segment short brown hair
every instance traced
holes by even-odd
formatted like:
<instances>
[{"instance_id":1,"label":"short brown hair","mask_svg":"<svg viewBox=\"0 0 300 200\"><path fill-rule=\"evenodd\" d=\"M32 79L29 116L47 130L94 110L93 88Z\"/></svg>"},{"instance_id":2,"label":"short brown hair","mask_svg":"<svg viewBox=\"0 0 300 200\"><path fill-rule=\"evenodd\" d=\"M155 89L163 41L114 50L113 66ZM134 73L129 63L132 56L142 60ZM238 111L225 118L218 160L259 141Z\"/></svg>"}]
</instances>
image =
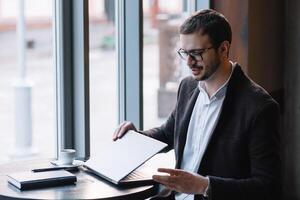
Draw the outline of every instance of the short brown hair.
<instances>
[{"instance_id":1,"label":"short brown hair","mask_svg":"<svg viewBox=\"0 0 300 200\"><path fill-rule=\"evenodd\" d=\"M210 38L212 45L216 48L218 48L223 41L227 41L231 44L232 36L231 27L226 18L220 13L214 10L210 9L206 9L197 12L185 20L183 24L181 25L179 30L180 34L190 34L198 32L202 34L207 34Z\"/></svg>"}]
</instances>

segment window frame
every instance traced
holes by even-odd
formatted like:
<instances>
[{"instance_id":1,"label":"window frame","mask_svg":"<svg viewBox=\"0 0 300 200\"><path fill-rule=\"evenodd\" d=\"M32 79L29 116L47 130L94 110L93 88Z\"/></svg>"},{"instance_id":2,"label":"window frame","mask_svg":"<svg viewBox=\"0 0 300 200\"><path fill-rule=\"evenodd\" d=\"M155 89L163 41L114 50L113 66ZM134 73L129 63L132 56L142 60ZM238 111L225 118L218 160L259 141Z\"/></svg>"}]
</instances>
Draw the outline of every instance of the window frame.
<instances>
[{"instance_id":1,"label":"window frame","mask_svg":"<svg viewBox=\"0 0 300 200\"><path fill-rule=\"evenodd\" d=\"M116 10L116 23L117 27L116 36L117 44L116 42L117 54L117 72L118 76L117 80L118 90L118 122L120 123L124 121L130 121L134 123L137 129L143 129L143 10L142 1L138 0L133 0L129 1L123 0L115 0Z\"/></svg>"},{"instance_id":2,"label":"window frame","mask_svg":"<svg viewBox=\"0 0 300 200\"><path fill-rule=\"evenodd\" d=\"M89 105L89 39L88 6L88 1L82 0L78 0L74 1L70 0L54 0L54 56L56 79L55 83L56 87L55 95L56 101L56 112L57 118L56 122L57 138L57 149L56 156L58 156L60 149L71 148L76 150L76 159L83 160L89 159L90 155L90 146Z\"/></svg>"}]
</instances>

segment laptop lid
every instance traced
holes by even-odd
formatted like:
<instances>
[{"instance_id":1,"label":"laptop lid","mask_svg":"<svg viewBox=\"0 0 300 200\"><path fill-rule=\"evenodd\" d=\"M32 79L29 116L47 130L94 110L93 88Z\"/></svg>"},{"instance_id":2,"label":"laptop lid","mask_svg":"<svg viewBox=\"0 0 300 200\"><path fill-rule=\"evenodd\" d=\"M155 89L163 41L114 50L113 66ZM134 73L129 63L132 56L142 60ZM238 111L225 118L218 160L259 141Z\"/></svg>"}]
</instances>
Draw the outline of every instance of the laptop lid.
<instances>
[{"instance_id":1,"label":"laptop lid","mask_svg":"<svg viewBox=\"0 0 300 200\"><path fill-rule=\"evenodd\" d=\"M99 148L99 152L96 153L98 154L93 156L83 165L95 174L104 178L112 183L117 184L126 176L153 156L167 147L167 144L141 134L134 131L128 131L122 138L116 141L112 141L106 144Z\"/></svg>"}]
</instances>

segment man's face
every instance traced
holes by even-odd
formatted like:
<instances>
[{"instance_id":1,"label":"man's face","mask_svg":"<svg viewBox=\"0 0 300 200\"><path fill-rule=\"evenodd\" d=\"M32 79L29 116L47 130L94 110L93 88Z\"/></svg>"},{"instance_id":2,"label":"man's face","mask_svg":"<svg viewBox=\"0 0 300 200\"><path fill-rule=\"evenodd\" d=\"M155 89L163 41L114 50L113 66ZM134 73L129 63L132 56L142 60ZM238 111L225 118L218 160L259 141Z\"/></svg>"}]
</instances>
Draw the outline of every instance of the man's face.
<instances>
[{"instance_id":1,"label":"man's face","mask_svg":"<svg viewBox=\"0 0 300 200\"><path fill-rule=\"evenodd\" d=\"M220 57L217 52L213 47L209 39L209 35L201 35L198 33L191 34L180 34L181 49L182 53L186 55L185 59L188 65L191 70L193 75L196 80L201 81L208 80L214 73L218 69L221 62Z\"/></svg>"}]
</instances>

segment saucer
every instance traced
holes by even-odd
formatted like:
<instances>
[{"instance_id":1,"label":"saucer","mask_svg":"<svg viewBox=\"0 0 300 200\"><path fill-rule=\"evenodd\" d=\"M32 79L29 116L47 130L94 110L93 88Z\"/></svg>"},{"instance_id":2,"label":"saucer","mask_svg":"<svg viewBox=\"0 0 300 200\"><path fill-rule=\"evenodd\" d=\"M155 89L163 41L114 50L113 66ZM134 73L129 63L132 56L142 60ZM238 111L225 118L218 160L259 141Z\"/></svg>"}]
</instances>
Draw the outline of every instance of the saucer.
<instances>
[{"instance_id":1,"label":"saucer","mask_svg":"<svg viewBox=\"0 0 300 200\"><path fill-rule=\"evenodd\" d=\"M75 162L74 162L71 164L66 164L60 163L62 162L58 160L49 161L52 162L50 163L56 166L65 167L76 167L80 166L80 164Z\"/></svg>"}]
</instances>

